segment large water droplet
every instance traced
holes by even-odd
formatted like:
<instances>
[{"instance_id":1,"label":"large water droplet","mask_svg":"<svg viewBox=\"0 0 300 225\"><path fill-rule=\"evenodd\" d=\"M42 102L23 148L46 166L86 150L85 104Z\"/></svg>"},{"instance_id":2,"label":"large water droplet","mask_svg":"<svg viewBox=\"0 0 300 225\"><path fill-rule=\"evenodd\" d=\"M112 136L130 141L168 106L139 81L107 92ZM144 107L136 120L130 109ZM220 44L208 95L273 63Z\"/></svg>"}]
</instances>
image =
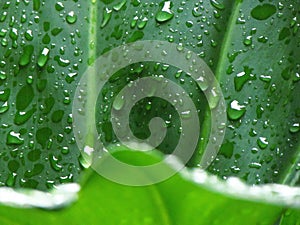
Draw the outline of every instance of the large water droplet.
<instances>
[{"instance_id":1,"label":"large water droplet","mask_svg":"<svg viewBox=\"0 0 300 225\"><path fill-rule=\"evenodd\" d=\"M70 24L74 24L77 20L77 15L75 15L74 11L72 11L68 13L66 17L66 21Z\"/></svg>"},{"instance_id":2,"label":"large water droplet","mask_svg":"<svg viewBox=\"0 0 300 225\"><path fill-rule=\"evenodd\" d=\"M242 105L241 106L237 100L233 100L229 105L228 109L227 110L228 117L232 120L237 120L241 118L245 113L246 111L246 107Z\"/></svg>"},{"instance_id":3,"label":"large water droplet","mask_svg":"<svg viewBox=\"0 0 300 225\"><path fill-rule=\"evenodd\" d=\"M6 143L8 145L20 145L24 143L24 139L20 136L22 134L12 131L10 131L7 136Z\"/></svg>"},{"instance_id":4,"label":"large water droplet","mask_svg":"<svg viewBox=\"0 0 300 225\"><path fill-rule=\"evenodd\" d=\"M163 6L160 11L156 14L155 18L157 22L161 23L171 20L174 16L173 11L172 13L171 8L172 2L170 1L165 1L163 4Z\"/></svg>"},{"instance_id":5,"label":"large water droplet","mask_svg":"<svg viewBox=\"0 0 300 225\"><path fill-rule=\"evenodd\" d=\"M105 27L107 25L111 18L112 14L112 10L106 7L103 12L103 19L101 24L101 28Z\"/></svg>"},{"instance_id":6,"label":"large water droplet","mask_svg":"<svg viewBox=\"0 0 300 225\"><path fill-rule=\"evenodd\" d=\"M254 19L261 20L265 20L267 19L276 13L276 7L274 5L266 3L266 4L256 6L256 7L252 9L251 14L251 15Z\"/></svg>"},{"instance_id":7,"label":"large water droplet","mask_svg":"<svg viewBox=\"0 0 300 225\"><path fill-rule=\"evenodd\" d=\"M266 149L267 148L269 143L267 138L265 137L259 137L259 139L257 141L258 146L262 149Z\"/></svg>"},{"instance_id":8,"label":"large water droplet","mask_svg":"<svg viewBox=\"0 0 300 225\"><path fill-rule=\"evenodd\" d=\"M49 56L49 54L50 50L48 48L44 47L41 53L41 54L38 59L38 65L41 67L45 66L46 62L47 63Z\"/></svg>"},{"instance_id":9,"label":"large water droplet","mask_svg":"<svg viewBox=\"0 0 300 225\"><path fill-rule=\"evenodd\" d=\"M234 79L234 82L236 91L238 91L242 90L243 87L246 83L247 82L251 80L255 80L257 78L252 74L252 70L254 70L249 68L250 67L245 66L244 69L244 71L240 73L238 73Z\"/></svg>"}]
</instances>

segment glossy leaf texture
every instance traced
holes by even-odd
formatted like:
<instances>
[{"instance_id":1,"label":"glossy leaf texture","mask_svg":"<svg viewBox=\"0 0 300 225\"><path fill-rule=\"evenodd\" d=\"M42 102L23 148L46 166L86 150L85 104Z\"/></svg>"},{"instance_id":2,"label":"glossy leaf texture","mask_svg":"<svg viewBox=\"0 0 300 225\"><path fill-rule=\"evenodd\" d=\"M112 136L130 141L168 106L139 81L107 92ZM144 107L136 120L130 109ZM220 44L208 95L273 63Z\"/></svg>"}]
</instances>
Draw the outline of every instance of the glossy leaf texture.
<instances>
[{"instance_id":1,"label":"glossy leaf texture","mask_svg":"<svg viewBox=\"0 0 300 225\"><path fill-rule=\"evenodd\" d=\"M1 13L0 20L0 64L1 136L1 184L14 187L25 187L46 190L59 183L76 182L82 169L80 165L80 153L76 146L72 131L71 103L76 85L87 66L92 64L98 56L121 44L141 40L161 40L177 43L179 48L185 47L195 52L211 67L220 83L228 104L228 119L225 141L217 158L208 171L225 179L234 175L251 184L280 183L296 185L298 181L299 139L299 64L299 0L275 1L154 1L124 0L74 1L15 1L0 2ZM4 224L31 224L40 221L44 224L70 223L137 224L207 224L207 220L212 224L269 224L297 222L297 210L284 211L286 207L299 207L297 189L278 186L279 192L297 190L286 195L280 203L270 187L269 192L256 192L252 195L247 195L251 188L242 189L241 183L213 182L214 176L196 176L192 170L187 170L162 183L144 188L125 187L108 181L94 174L84 186L77 203L69 208L53 212L36 209L20 209L0 206L0 221ZM175 68L155 63L133 65L118 72L109 82L102 93L101 112L96 115L100 124L98 128L107 144L117 142L107 116L118 91L132 79L143 76L161 75L178 83L189 92L199 110L201 124L201 140L198 144L198 149L188 164L191 168L197 166L202 155L209 135L210 117L205 98L190 77ZM134 109L131 119L134 132L138 137L147 137L149 132L145 115L150 117L160 115L165 119L171 118L167 139L158 149L170 154L170 148L176 145L180 127L172 108L164 102L156 99L147 99ZM237 191L243 189L244 196ZM237 193L230 193L231 188ZM219 190L219 186L227 190Z\"/></svg>"},{"instance_id":2,"label":"glossy leaf texture","mask_svg":"<svg viewBox=\"0 0 300 225\"><path fill-rule=\"evenodd\" d=\"M0 92L1 108L0 112L1 128L1 138L0 142L1 150L1 171L0 182L2 186L22 187L46 190L58 184L76 181L82 169L78 159L80 154L76 146L72 131L72 121L71 108L73 91L76 86L76 77L83 72L86 64L87 44L85 35L88 31L88 3L80 4L74 1L60 2L53 1L45 2L36 0L34 1L1 1L0 37L1 41L0 52L1 68Z\"/></svg>"},{"instance_id":3,"label":"glossy leaf texture","mask_svg":"<svg viewBox=\"0 0 300 225\"><path fill-rule=\"evenodd\" d=\"M272 2L266 3L260 1L254 2L230 1L202 1L198 2L190 1L158 1L152 2L126 1L121 8L116 9L118 2L112 1L99 10L103 13L103 18L97 18L102 28L97 37L97 54L99 55L120 44L140 40L162 40L172 42L196 52L213 70L220 83L227 102L229 122L227 126L225 140L218 156L209 169L210 172L224 178L235 176L239 177L251 184L274 183L296 184L299 138L299 110L300 104L297 98L299 94L299 64L297 60L299 56L299 1ZM103 108L109 104L122 87L137 77L151 74L157 76L161 74L168 79L176 81L190 93L195 103L200 110L201 126L201 140L195 153L188 166L196 166L203 153L208 136L210 124L205 101L189 77L166 65L151 65L144 63L140 67L128 68L127 72L121 71L107 86L107 91L103 93ZM176 117L169 112L173 109L161 110L163 104L159 105L157 100L148 99L137 109L133 111L133 130L138 129L137 136L146 137L150 134L147 130L148 119L159 114L163 117L175 118L175 122L170 121L170 127L176 129L170 137L178 137L178 126ZM104 121L109 117L109 109L102 116L102 132L108 137L106 141L111 142L117 141L113 136L111 126ZM171 138L166 146L159 146L162 151L169 153L172 146L176 145L177 138ZM168 6L169 15L164 9Z\"/></svg>"}]
</instances>

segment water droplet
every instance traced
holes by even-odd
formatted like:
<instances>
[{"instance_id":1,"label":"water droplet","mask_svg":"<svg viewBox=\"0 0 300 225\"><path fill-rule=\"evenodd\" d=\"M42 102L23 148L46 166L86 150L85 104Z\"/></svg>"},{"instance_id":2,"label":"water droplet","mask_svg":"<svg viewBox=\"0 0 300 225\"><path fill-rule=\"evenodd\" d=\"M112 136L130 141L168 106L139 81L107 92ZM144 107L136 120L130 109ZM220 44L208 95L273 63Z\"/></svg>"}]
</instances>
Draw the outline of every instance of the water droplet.
<instances>
[{"instance_id":1,"label":"water droplet","mask_svg":"<svg viewBox=\"0 0 300 225\"><path fill-rule=\"evenodd\" d=\"M285 27L280 31L278 39L280 41L285 39L291 35L290 29Z\"/></svg>"},{"instance_id":2,"label":"water droplet","mask_svg":"<svg viewBox=\"0 0 300 225\"><path fill-rule=\"evenodd\" d=\"M33 0L33 10L38 11L40 8L41 3L40 0Z\"/></svg>"},{"instance_id":3,"label":"water droplet","mask_svg":"<svg viewBox=\"0 0 300 225\"><path fill-rule=\"evenodd\" d=\"M33 40L33 37L32 30L27 30L24 35L26 39L26 40L31 41Z\"/></svg>"},{"instance_id":4,"label":"water droplet","mask_svg":"<svg viewBox=\"0 0 300 225\"><path fill-rule=\"evenodd\" d=\"M18 30L16 28L12 28L9 34L10 38L13 40L17 40L18 36Z\"/></svg>"},{"instance_id":5,"label":"water droplet","mask_svg":"<svg viewBox=\"0 0 300 225\"><path fill-rule=\"evenodd\" d=\"M148 20L145 16L142 20L142 21L139 22L137 27L139 28L137 29L143 29L147 24Z\"/></svg>"},{"instance_id":6,"label":"water droplet","mask_svg":"<svg viewBox=\"0 0 300 225\"><path fill-rule=\"evenodd\" d=\"M249 167L250 168L259 169L263 166L261 164L256 162L253 162L248 165Z\"/></svg>"},{"instance_id":7,"label":"water droplet","mask_svg":"<svg viewBox=\"0 0 300 225\"><path fill-rule=\"evenodd\" d=\"M52 130L50 128L46 127L42 128L41 128L37 130L36 135L36 139L39 144L44 148L46 148L47 142L49 141L50 137L52 134Z\"/></svg>"},{"instance_id":8,"label":"water droplet","mask_svg":"<svg viewBox=\"0 0 300 225\"><path fill-rule=\"evenodd\" d=\"M269 143L267 138L265 137L259 137L259 139L257 141L258 146L262 149L266 149L267 148Z\"/></svg>"},{"instance_id":9,"label":"water droplet","mask_svg":"<svg viewBox=\"0 0 300 225\"><path fill-rule=\"evenodd\" d=\"M241 106L237 100L233 100L229 105L228 110L227 108L227 113L228 117L232 120L237 120L241 118L246 112L246 107L242 105Z\"/></svg>"},{"instance_id":10,"label":"water droplet","mask_svg":"<svg viewBox=\"0 0 300 225\"><path fill-rule=\"evenodd\" d=\"M21 88L16 97L16 106L17 110L22 111L26 109L32 101L34 97L34 93L33 89L31 85L25 85L25 86Z\"/></svg>"},{"instance_id":11,"label":"water droplet","mask_svg":"<svg viewBox=\"0 0 300 225\"><path fill-rule=\"evenodd\" d=\"M232 142L228 142L223 144L222 145L220 149L220 154L224 156L226 158L230 159L232 157L234 150L234 143Z\"/></svg>"},{"instance_id":12,"label":"water droplet","mask_svg":"<svg viewBox=\"0 0 300 225\"><path fill-rule=\"evenodd\" d=\"M140 5L141 1L142 0L131 0L131 4L136 7Z\"/></svg>"},{"instance_id":13,"label":"water droplet","mask_svg":"<svg viewBox=\"0 0 300 225\"><path fill-rule=\"evenodd\" d=\"M114 10L118 12L119 11L120 11L125 4L126 4L127 0L122 0L122 1L114 6L113 7Z\"/></svg>"},{"instance_id":14,"label":"water droplet","mask_svg":"<svg viewBox=\"0 0 300 225\"><path fill-rule=\"evenodd\" d=\"M101 28L103 28L107 25L111 18L112 14L112 10L106 7L105 6L103 13L103 19L101 24Z\"/></svg>"},{"instance_id":15,"label":"water droplet","mask_svg":"<svg viewBox=\"0 0 300 225\"><path fill-rule=\"evenodd\" d=\"M247 82L251 80L255 80L256 78L252 73L253 69L250 68L246 66L244 67L244 71L236 75L235 79L234 77L234 82L236 91L238 91L242 90L243 87L246 83Z\"/></svg>"},{"instance_id":16,"label":"water droplet","mask_svg":"<svg viewBox=\"0 0 300 225\"><path fill-rule=\"evenodd\" d=\"M160 11L156 14L155 18L157 22L161 23L166 22L172 19L174 16L173 11L172 13L171 8L172 2L170 1L165 1L163 4L163 6Z\"/></svg>"},{"instance_id":17,"label":"water droplet","mask_svg":"<svg viewBox=\"0 0 300 225\"><path fill-rule=\"evenodd\" d=\"M210 0L211 5L215 7L216 9L221 10L225 9L225 6L221 3L216 0Z\"/></svg>"},{"instance_id":18,"label":"water droplet","mask_svg":"<svg viewBox=\"0 0 300 225\"><path fill-rule=\"evenodd\" d=\"M28 65L30 62L34 49L35 48L31 45L26 45L28 46L23 47L23 53L20 58L19 63L19 65L24 66Z\"/></svg>"},{"instance_id":19,"label":"water droplet","mask_svg":"<svg viewBox=\"0 0 300 225\"><path fill-rule=\"evenodd\" d=\"M274 5L266 3L266 4L256 6L256 7L252 9L251 14L251 15L254 19L261 20L265 20L267 19L276 13L276 7Z\"/></svg>"},{"instance_id":20,"label":"water droplet","mask_svg":"<svg viewBox=\"0 0 300 225\"><path fill-rule=\"evenodd\" d=\"M58 158L53 155L50 155L49 158L50 164L52 168L56 171L61 171L62 169L62 165L59 164L59 162Z\"/></svg>"},{"instance_id":21,"label":"water droplet","mask_svg":"<svg viewBox=\"0 0 300 225\"><path fill-rule=\"evenodd\" d=\"M24 139L19 136L22 134L12 131L10 131L7 136L6 143L8 145L20 145L24 143Z\"/></svg>"},{"instance_id":22,"label":"water droplet","mask_svg":"<svg viewBox=\"0 0 300 225\"><path fill-rule=\"evenodd\" d=\"M299 123L295 123L289 128L291 129L289 129L291 133L296 133L300 131L300 124Z\"/></svg>"},{"instance_id":23,"label":"water droplet","mask_svg":"<svg viewBox=\"0 0 300 225\"><path fill-rule=\"evenodd\" d=\"M291 68L289 67L285 68L281 73L281 75L284 80L289 80L290 79L292 75L291 72Z\"/></svg>"},{"instance_id":24,"label":"water droplet","mask_svg":"<svg viewBox=\"0 0 300 225\"><path fill-rule=\"evenodd\" d=\"M252 43L252 36L247 36L244 40L243 42L245 46L250 46Z\"/></svg>"},{"instance_id":25,"label":"water droplet","mask_svg":"<svg viewBox=\"0 0 300 225\"><path fill-rule=\"evenodd\" d=\"M13 187L15 185L17 174L15 173L10 173L8 176L7 180L6 181L6 186L11 187Z\"/></svg>"},{"instance_id":26,"label":"water droplet","mask_svg":"<svg viewBox=\"0 0 300 225\"><path fill-rule=\"evenodd\" d=\"M51 34L54 36L56 36L60 33L61 33L63 29L59 27L57 28L55 28L51 30Z\"/></svg>"},{"instance_id":27,"label":"water droplet","mask_svg":"<svg viewBox=\"0 0 300 225\"><path fill-rule=\"evenodd\" d=\"M58 110L54 112L53 113L51 117L52 122L57 123L61 121L64 115L64 111L62 110Z\"/></svg>"},{"instance_id":28,"label":"water droplet","mask_svg":"<svg viewBox=\"0 0 300 225\"><path fill-rule=\"evenodd\" d=\"M261 36L257 38L258 42L263 43L267 43L268 39L268 38L264 36Z\"/></svg>"},{"instance_id":29,"label":"water droplet","mask_svg":"<svg viewBox=\"0 0 300 225\"><path fill-rule=\"evenodd\" d=\"M125 99L124 96L118 97L120 96L116 97L113 103L113 108L116 110L121 110L125 103Z\"/></svg>"},{"instance_id":30,"label":"water droplet","mask_svg":"<svg viewBox=\"0 0 300 225\"><path fill-rule=\"evenodd\" d=\"M189 29L190 28L193 26L193 22L191 21L186 21L186 25Z\"/></svg>"},{"instance_id":31,"label":"water droplet","mask_svg":"<svg viewBox=\"0 0 300 225\"><path fill-rule=\"evenodd\" d=\"M4 102L0 107L0 114L2 114L8 111L9 107L8 102Z\"/></svg>"},{"instance_id":32,"label":"water droplet","mask_svg":"<svg viewBox=\"0 0 300 225\"><path fill-rule=\"evenodd\" d=\"M55 5L55 9L58 11L62 11L64 8L64 6L62 2L57 2Z\"/></svg>"},{"instance_id":33,"label":"water droplet","mask_svg":"<svg viewBox=\"0 0 300 225\"><path fill-rule=\"evenodd\" d=\"M8 100L10 95L10 89L8 88L4 90L1 90L0 93L0 101L3 101L4 102Z\"/></svg>"},{"instance_id":34,"label":"water droplet","mask_svg":"<svg viewBox=\"0 0 300 225\"><path fill-rule=\"evenodd\" d=\"M15 114L14 123L17 125L21 125L28 121L36 110L34 109L32 109L26 112L19 111Z\"/></svg>"},{"instance_id":35,"label":"water droplet","mask_svg":"<svg viewBox=\"0 0 300 225\"><path fill-rule=\"evenodd\" d=\"M66 21L70 24L74 24L77 20L77 15L75 15L74 11L72 11L68 13L66 17Z\"/></svg>"},{"instance_id":36,"label":"water droplet","mask_svg":"<svg viewBox=\"0 0 300 225\"><path fill-rule=\"evenodd\" d=\"M48 48L44 47L41 53L41 54L38 59L38 66L42 67L45 66L46 62L47 63L49 56L49 54L50 50Z\"/></svg>"},{"instance_id":37,"label":"water droplet","mask_svg":"<svg viewBox=\"0 0 300 225\"><path fill-rule=\"evenodd\" d=\"M257 118L259 119L263 117L262 116L264 112L264 108L260 105L258 105L256 109Z\"/></svg>"}]
</instances>

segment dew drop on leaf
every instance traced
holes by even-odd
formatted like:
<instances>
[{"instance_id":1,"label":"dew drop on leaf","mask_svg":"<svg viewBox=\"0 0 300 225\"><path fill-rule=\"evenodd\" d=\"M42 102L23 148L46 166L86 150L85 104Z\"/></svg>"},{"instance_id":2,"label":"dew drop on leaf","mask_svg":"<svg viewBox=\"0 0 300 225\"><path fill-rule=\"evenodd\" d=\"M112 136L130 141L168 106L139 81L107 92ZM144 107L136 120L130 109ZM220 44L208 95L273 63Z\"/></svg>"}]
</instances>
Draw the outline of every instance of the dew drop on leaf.
<instances>
[{"instance_id":1,"label":"dew drop on leaf","mask_svg":"<svg viewBox=\"0 0 300 225\"><path fill-rule=\"evenodd\" d=\"M38 65L41 67L45 66L46 62L47 63L49 56L49 54L50 50L48 48L44 47L41 53L41 54L38 59Z\"/></svg>"},{"instance_id":2,"label":"dew drop on leaf","mask_svg":"<svg viewBox=\"0 0 300 225\"><path fill-rule=\"evenodd\" d=\"M33 35L32 30L27 30L24 35L26 39L26 40L31 41L33 40Z\"/></svg>"},{"instance_id":3,"label":"dew drop on leaf","mask_svg":"<svg viewBox=\"0 0 300 225\"><path fill-rule=\"evenodd\" d=\"M119 11L120 11L125 4L126 4L127 0L123 0L114 6L113 7L114 10L118 12Z\"/></svg>"},{"instance_id":4,"label":"dew drop on leaf","mask_svg":"<svg viewBox=\"0 0 300 225\"><path fill-rule=\"evenodd\" d=\"M244 105L240 105L238 101L237 100L233 100L229 105L228 110L227 108L227 113L228 117L232 120L237 120L241 118L246 112L246 107Z\"/></svg>"},{"instance_id":5,"label":"dew drop on leaf","mask_svg":"<svg viewBox=\"0 0 300 225\"><path fill-rule=\"evenodd\" d=\"M233 154L234 150L234 143L232 142L228 142L223 144L222 145L220 149L220 154L224 156L226 158L231 158Z\"/></svg>"},{"instance_id":6,"label":"dew drop on leaf","mask_svg":"<svg viewBox=\"0 0 300 225\"><path fill-rule=\"evenodd\" d=\"M142 20L142 21L139 22L137 26L139 30L140 29L143 29L147 24L148 20L145 16Z\"/></svg>"},{"instance_id":7,"label":"dew drop on leaf","mask_svg":"<svg viewBox=\"0 0 300 225\"><path fill-rule=\"evenodd\" d=\"M7 180L5 181L7 182L5 182L8 187L13 187L15 184L17 174L15 173L10 173L8 176Z\"/></svg>"},{"instance_id":8,"label":"dew drop on leaf","mask_svg":"<svg viewBox=\"0 0 300 225\"><path fill-rule=\"evenodd\" d=\"M0 114L2 114L8 111L9 107L8 102L4 102L0 107Z\"/></svg>"},{"instance_id":9,"label":"dew drop on leaf","mask_svg":"<svg viewBox=\"0 0 300 225\"><path fill-rule=\"evenodd\" d=\"M300 124L299 123L295 123L289 128L291 129L289 129L291 133L296 133L300 131Z\"/></svg>"},{"instance_id":10,"label":"dew drop on leaf","mask_svg":"<svg viewBox=\"0 0 300 225\"><path fill-rule=\"evenodd\" d=\"M20 58L19 62L20 66L25 66L29 64L34 50L34 47L32 45L28 45L24 47L23 48L23 53Z\"/></svg>"},{"instance_id":11,"label":"dew drop on leaf","mask_svg":"<svg viewBox=\"0 0 300 225\"><path fill-rule=\"evenodd\" d=\"M66 17L66 21L70 24L74 24L77 20L77 15L75 15L74 11L72 11L68 13Z\"/></svg>"},{"instance_id":12,"label":"dew drop on leaf","mask_svg":"<svg viewBox=\"0 0 300 225\"><path fill-rule=\"evenodd\" d=\"M246 83L247 82L251 80L255 80L257 78L252 74L252 70L254 70L246 66L244 67L244 71L237 74L235 78L234 77L234 82L236 91L241 91L243 87Z\"/></svg>"},{"instance_id":13,"label":"dew drop on leaf","mask_svg":"<svg viewBox=\"0 0 300 225\"><path fill-rule=\"evenodd\" d=\"M106 7L103 12L103 17L102 22L100 27L103 28L107 25L111 18L112 14L112 10Z\"/></svg>"},{"instance_id":14,"label":"dew drop on leaf","mask_svg":"<svg viewBox=\"0 0 300 225\"><path fill-rule=\"evenodd\" d=\"M163 4L163 6L159 12L158 11L155 17L156 21L160 23L166 22L170 20L174 17L174 13L171 11L171 7L172 3L171 1L165 1Z\"/></svg>"},{"instance_id":15,"label":"dew drop on leaf","mask_svg":"<svg viewBox=\"0 0 300 225\"><path fill-rule=\"evenodd\" d=\"M62 2L57 2L55 5L55 9L58 11L62 11L64 8L64 6Z\"/></svg>"},{"instance_id":16,"label":"dew drop on leaf","mask_svg":"<svg viewBox=\"0 0 300 225\"><path fill-rule=\"evenodd\" d=\"M262 149L266 149L268 147L269 143L267 138L265 137L259 137L257 141L257 143L261 150Z\"/></svg>"},{"instance_id":17,"label":"dew drop on leaf","mask_svg":"<svg viewBox=\"0 0 300 225\"><path fill-rule=\"evenodd\" d=\"M215 7L215 8L219 10L223 10L225 7L222 3L216 0L210 0L211 5Z\"/></svg>"},{"instance_id":18,"label":"dew drop on leaf","mask_svg":"<svg viewBox=\"0 0 300 225\"><path fill-rule=\"evenodd\" d=\"M62 169L62 167L59 163L59 162L58 158L53 155L50 155L49 158L50 164L53 170L54 169L56 171L61 171Z\"/></svg>"},{"instance_id":19,"label":"dew drop on leaf","mask_svg":"<svg viewBox=\"0 0 300 225\"><path fill-rule=\"evenodd\" d=\"M7 134L6 144L9 145L20 145L24 143L24 139L20 136L21 134L17 132L11 131Z\"/></svg>"},{"instance_id":20,"label":"dew drop on leaf","mask_svg":"<svg viewBox=\"0 0 300 225\"><path fill-rule=\"evenodd\" d=\"M21 111L26 109L32 101L34 97L34 92L32 87L30 86L32 85L25 85L25 86L21 88L16 97L16 106L17 110Z\"/></svg>"},{"instance_id":21,"label":"dew drop on leaf","mask_svg":"<svg viewBox=\"0 0 300 225\"><path fill-rule=\"evenodd\" d=\"M251 15L254 19L261 20L265 20L267 19L276 13L276 7L274 5L266 3L266 4L256 6L256 7L252 9L251 14Z\"/></svg>"},{"instance_id":22,"label":"dew drop on leaf","mask_svg":"<svg viewBox=\"0 0 300 225\"><path fill-rule=\"evenodd\" d=\"M261 164L256 162L253 162L249 164L249 168L259 169L263 166Z\"/></svg>"},{"instance_id":23,"label":"dew drop on leaf","mask_svg":"<svg viewBox=\"0 0 300 225\"><path fill-rule=\"evenodd\" d=\"M245 46L250 46L252 43L252 36L247 36L244 40L243 42Z\"/></svg>"}]
</instances>

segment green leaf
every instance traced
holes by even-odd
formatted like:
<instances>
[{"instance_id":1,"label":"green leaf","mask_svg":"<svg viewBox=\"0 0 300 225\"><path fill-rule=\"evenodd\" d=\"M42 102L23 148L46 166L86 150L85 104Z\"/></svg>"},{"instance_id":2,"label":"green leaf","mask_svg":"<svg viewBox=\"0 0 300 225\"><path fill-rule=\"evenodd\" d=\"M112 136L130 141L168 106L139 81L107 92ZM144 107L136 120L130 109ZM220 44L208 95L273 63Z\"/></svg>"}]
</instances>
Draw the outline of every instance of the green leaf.
<instances>
[{"instance_id":1,"label":"green leaf","mask_svg":"<svg viewBox=\"0 0 300 225\"><path fill-rule=\"evenodd\" d=\"M178 43L180 49L185 47L195 52L211 67L220 83L228 106L228 119L225 141L217 158L208 171L229 181L221 181L196 169L186 171L160 184L141 188L121 186L94 175L84 187L77 203L63 210L47 211L36 209L22 209L0 206L2 224L34 224L39 221L44 224L70 223L137 224L207 224L207 220L212 224L274 224L280 220L282 224L297 223L298 210L282 213L286 207L299 207L298 188L270 185L251 187L229 177L234 176L241 178L250 184L279 183L295 185L299 183L299 130L300 106L297 98L300 94L299 81L299 0L288 0L284 2L243 1L172 1L113 1L64 1L58 2L34 0L30 1L10 1L0 3L0 61L1 141L1 172L0 181L2 186L22 187L46 190L58 184L78 181L82 168L72 129L71 103L77 83L83 73L100 55L119 45L140 40L161 40ZM154 62L132 65L115 74L105 86L97 103L107 105L108 113L97 114L97 122L102 122L103 126L97 126L106 145L117 141L108 118L115 96L131 79L152 75L161 75L180 84L191 95L196 106L200 109L201 137L198 148L187 166L196 167L204 153L211 125L207 99L189 76L168 65L159 65ZM139 138L149 137L148 121L158 115L165 119L172 117L166 138L158 148L161 152L170 153L180 137L178 116L171 106L158 99L145 99L134 108L131 117L133 133ZM91 74L89 98L94 98L95 88ZM87 124L94 115L87 114Z\"/></svg>"},{"instance_id":2,"label":"green leaf","mask_svg":"<svg viewBox=\"0 0 300 225\"><path fill-rule=\"evenodd\" d=\"M35 208L29 209L12 208L7 206L0 206L0 218L1 224L60 224L64 223L75 224L93 224L97 223L110 224L128 224L145 225L156 224L160 225L179 224L195 224L204 225L208 223L213 224L258 224L273 225L279 219L284 206L294 206L294 195L287 194L295 191L295 188L267 185L260 187L250 187L242 183L238 180L234 179L227 183L209 175L201 170L185 170L182 175L178 174L170 179L159 184L143 187L134 187L124 186L107 180L95 173L91 175L79 196L79 201L73 205L62 210L50 211ZM154 160L148 156L138 155L132 161L132 152L123 152L118 158L124 161L133 163L137 158L139 162L147 163ZM236 195L243 195L243 198L237 198ZM282 193L283 188L288 193ZM270 205L271 201L277 205ZM249 190L244 192L243 187ZM295 193L299 194L299 189ZM269 195L272 190L273 195Z\"/></svg>"},{"instance_id":3,"label":"green leaf","mask_svg":"<svg viewBox=\"0 0 300 225\"><path fill-rule=\"evenodd\" d=\"M83 3L80 7L75 1L59 2L54 1L43 3L39 0L35 1L1 1L0 6L1 19L0 56L1 65L0 69L1 77L0 81L1 101L1 138L0 143L1 149L1 169L0 184L17 188L22 187L47 190L58 184L77 181L82 168L78 159L80 153L76 146L72 131L72 118L71 114L72 92L76 86L75 77L84 71L87 60L83 60L88 53L88 45L84 34L89 32L84 17L88 14L87 3ZM75 21L78 14L81 14L80 21Z\"/></svg>"}]
</instances>

